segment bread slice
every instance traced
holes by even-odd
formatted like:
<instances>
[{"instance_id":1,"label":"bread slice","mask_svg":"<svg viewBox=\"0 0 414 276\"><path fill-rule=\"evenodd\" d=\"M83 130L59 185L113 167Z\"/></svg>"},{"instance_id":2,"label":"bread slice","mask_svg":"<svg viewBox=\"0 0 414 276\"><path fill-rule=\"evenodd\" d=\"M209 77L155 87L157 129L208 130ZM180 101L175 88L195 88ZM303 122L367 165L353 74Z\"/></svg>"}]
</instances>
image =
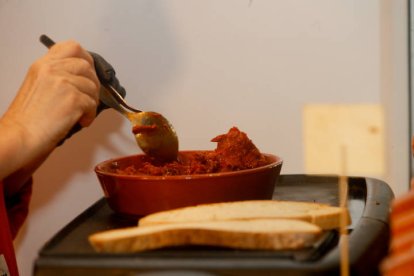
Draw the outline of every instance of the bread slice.
<instances>
[{"instance_id":1,"label":"bread slice","mask_svg":"<svg viewBox=\"0 0 414 276\"><path fill-rule=\"evenodd\" d=\"M323 231L319 227L313 224L298 220L268 219L254 219L252 220L215 221L192 223L182 223L155 225L143 227L132 227L102 232L94 234L89 237L89 241L96 251L100 252L115 253L129 253L155 249L172 246L193 245L202 245L226 247L240 249L263 250L272 250L295 249L312 246L318 239Z\"/></svg>"},{"instance_id":2,"label":"bread slice","mask_svg":"<svg viewBox=\"0 0 414 276\"><path fill-rule=\"evenodd\" d=\"M305 221L315 224L325 230L338 228L340 224L340 217L342 212L346 212L345 214L348 225L351 220L348 211L342 208L319 203L288 201L264 200L251 200L247 201L241 201L221 203L206 204L159 212L144 217L139 220L139 226L190 222L219 221L234 220L265 219L293 219Z\"/></svg>"}]
</instances>

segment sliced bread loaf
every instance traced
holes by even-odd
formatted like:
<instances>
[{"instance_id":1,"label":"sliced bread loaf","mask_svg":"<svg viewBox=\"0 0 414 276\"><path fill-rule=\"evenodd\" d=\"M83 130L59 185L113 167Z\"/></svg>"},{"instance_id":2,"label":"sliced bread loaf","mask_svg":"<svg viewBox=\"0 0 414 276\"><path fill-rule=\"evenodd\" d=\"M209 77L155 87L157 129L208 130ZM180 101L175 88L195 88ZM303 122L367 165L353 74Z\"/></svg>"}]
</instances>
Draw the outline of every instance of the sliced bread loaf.
<instances>
[{"instance_id":1,"label":"sliced bread loaf","mask_svg":"<svg viewBox=\"0 0 414 276\"><path fill-rule=\"evenodd\" d=\"M348 211L342 208L319 203L288 201L264 200L252 200L250 201L243 201L220 203L206 204L165 211L152 214L144 217L139 220L139 225L142 226L162 224L215 221L238 220L261 219L293 219L305 221L316 224L324 230L339 228L341 212L345 212L348 225L351 220Z\"/></svg>"},{"instance_id":2,"label":"sliced bread loaf","mask_svg":"<svg viewBox=\"0 0 414 276\"><path fill-rule=\"evenodd\" d=\"M117 253L126 253L137 252L173 246L192 245L203 245L225 247L240 249L267 250L295 249L312 246L320 236L322 232L320 228L313 224L298 220L268 219L255 219L251 220L215 221L204 222L165 224L142 227L133 227L115 230L111 230L94 234L89 237L89 242L98 252Z\"/></svg>"}]
</instances>

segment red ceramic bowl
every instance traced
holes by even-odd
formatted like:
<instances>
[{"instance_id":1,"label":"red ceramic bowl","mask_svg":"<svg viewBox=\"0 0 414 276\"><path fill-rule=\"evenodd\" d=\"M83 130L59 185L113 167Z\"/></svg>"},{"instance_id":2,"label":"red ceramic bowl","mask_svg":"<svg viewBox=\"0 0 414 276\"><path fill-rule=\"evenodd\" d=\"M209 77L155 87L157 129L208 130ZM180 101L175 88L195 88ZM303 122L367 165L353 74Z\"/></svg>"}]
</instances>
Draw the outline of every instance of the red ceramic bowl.
<instances>
[{"instance_id":1,"label":"red ceramic bowl","mask_svg":"<svg viewBox=\"0 0 414 276\"><path fill-rule=\"evenodd\" d=\"M136 155L107 160L99 164L94 168L109 205L117 214L138 217L161 211L188 206L208 203L260 199L272 199L274 188L282 166L282 158L271 154L264 154L269 164L257 168L231 172L191 175L165 176L135 175L123 175L115 173L117 169L123 169L133 164L138 167L144 155ZM181 151L182 154L190 154L196 151Z\"/></svg>"}]
</instances>

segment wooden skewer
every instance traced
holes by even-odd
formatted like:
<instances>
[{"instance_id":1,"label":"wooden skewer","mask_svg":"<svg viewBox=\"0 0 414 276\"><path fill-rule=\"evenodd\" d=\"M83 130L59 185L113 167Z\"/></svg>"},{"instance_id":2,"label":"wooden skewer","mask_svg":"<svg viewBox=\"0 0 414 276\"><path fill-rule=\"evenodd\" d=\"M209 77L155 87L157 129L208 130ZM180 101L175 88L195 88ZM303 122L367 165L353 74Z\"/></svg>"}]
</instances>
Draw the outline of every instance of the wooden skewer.
<instances>
[{"instance_id":1,"label":"wooden skewer","mask_svg":"<svg viewBox=\"0 0 414 276\"><path fill-rule=\"evenodd\" d=\"M341 150L341 173L339 179L338 187L339 193L339 205L342 209L340 220L340 260L341 276L349 276L349 245L347 227L347 205L348 183L347 170L346 166L347 160L346 151L346 147L342 145Z\"/></svg>"}]
</instances>

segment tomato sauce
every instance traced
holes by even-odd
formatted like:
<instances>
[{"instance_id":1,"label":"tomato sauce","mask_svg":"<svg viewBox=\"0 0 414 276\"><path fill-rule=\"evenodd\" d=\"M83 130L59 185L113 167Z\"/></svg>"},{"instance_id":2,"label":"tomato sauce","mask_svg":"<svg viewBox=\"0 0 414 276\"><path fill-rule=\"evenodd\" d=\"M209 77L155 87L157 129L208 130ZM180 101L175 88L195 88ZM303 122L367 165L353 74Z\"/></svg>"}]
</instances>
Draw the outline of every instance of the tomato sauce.
<instances>
[{"instance_id":1,"label":"tomato sauce","mask_svg":"<svg viewBox=\"0 0 414 276\"><path fill-rule=\"evenodd\" d=\"M116 173L131 175L142 174L158 176L175 175L185 175L227 172L255 168L268 164L266 159L245 133L240 131L237 127L233 127L225 134L220 135L210 140L217 143L217 148L213 151L204 151L180 152L176 161L169 162L165 163L145 155L143 161L139 166L132 165L124 169L118 169Z\"/></svg>"},{"instance_id":2,"label":"tomato sauce","mask_svg":"<svg viewBox=\"0 0 414 276\"><path fill-rule=\"evenodd\" d=\"M157 131L157 126L155 125L134 125L132 129L132 133L136 135L136 134L145 133L150 133L155 131L156 129Z\"/></svg>"}]
</instances>

